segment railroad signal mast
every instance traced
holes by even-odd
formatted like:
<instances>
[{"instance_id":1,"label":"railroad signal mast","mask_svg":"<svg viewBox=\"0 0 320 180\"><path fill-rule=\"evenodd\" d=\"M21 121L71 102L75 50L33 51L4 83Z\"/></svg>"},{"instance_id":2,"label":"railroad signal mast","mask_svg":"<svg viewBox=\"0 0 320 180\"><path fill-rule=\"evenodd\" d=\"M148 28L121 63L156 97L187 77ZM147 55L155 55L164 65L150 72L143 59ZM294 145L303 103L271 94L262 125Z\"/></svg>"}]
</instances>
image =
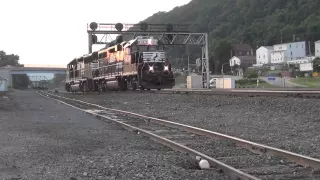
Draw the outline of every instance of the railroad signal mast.
<instances>
[{"instance_id":1,"label":"railroad signal mast","mask_svg":"<svg viewBox=\"0 0 320 180\"><path fill-rule=\"evenodd\" d=\"M130 39L134 39L139 36L152 36L164 45L198 45L202 47L201 65L202 69L203 88L209 88L209 71L208 38L208 33L193 33L189 31L190 25L184 24L152 24L142 23L138 24L104 23L97 23L93 22L87 25L88 41L88 54L92 53L92 48L94 44L105 44L107 45L116 41L117 41L119 36L115 39L111 35L122 35L122 36ZM97 35L103 36L99 40Z\"/></svg>"}]
</instances>

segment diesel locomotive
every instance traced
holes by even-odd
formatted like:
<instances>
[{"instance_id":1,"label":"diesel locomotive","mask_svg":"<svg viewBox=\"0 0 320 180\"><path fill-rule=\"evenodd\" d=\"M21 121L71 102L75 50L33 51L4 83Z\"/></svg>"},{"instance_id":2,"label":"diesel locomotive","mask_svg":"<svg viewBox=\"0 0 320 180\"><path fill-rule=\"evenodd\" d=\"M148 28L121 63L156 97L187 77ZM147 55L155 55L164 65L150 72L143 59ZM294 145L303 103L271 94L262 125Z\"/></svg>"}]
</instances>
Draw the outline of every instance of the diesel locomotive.
<instances>
[{"instance_id":1,"label":"diesel locomotive","mask_svg":"<svg viewBox=\"0 0 320 180\"><path fill-rule=\"evenodd\" d=\"M173 73L171 69L171 63L166 56L166 52L164 51L164 47L160 41L150 36L139 36L129 41L124 41L114 44L95 52L74 59L67 64L67 75L65 85L65 90L69 92L74 92L79 91L86 92L93 91L124 90L130 89L134 90L138 89L145 90L155 89L159 90L167 88L173 88L175 81Z\"/></svg>"}]
</instances>

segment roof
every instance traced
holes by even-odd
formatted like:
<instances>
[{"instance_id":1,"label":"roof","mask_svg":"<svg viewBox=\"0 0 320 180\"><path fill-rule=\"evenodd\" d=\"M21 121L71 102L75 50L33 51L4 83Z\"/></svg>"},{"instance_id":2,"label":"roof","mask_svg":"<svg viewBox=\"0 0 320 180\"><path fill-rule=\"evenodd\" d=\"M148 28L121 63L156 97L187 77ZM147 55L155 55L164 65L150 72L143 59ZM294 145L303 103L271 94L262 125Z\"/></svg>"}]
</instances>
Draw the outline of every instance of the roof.
<instances>
[{"instance_id":1,"label":"roof","mask_svg":"<svg viewBox=\"0 0 320 180\"><path fill-rule=\"evenodd\" d=\"M246 62L247 61L251 62L254 61L252 62L256 61L256 56L237 56L241 61L242 62Z\"/></svg>"},{"instance_id":2,"label":"roof","mask_svg":"<svg viewBox=\"0 0 320 180\"><path fill-rule=\"evenodd\" d=\"M289 44L300 43L304 42L305 43L307 41L298 41L294 42L289 42L285 43L275 44L272 46L281 45L285 45Z\"/></svg>"},{"instance_id":3,"label":"roof","mask_svg":"<svg viewBox=\"0 0 320 180\"><path fill-rule=\"evenodd\" d=\"M251 51L252 47L248 44L233 44L231 45L234 50L243 51Z\"/></svg>"},{"instance_id":4,"label":"roof","mask_svg":"<svg viewBox=\"0 0 320 180\"><path fill-rule=\"evenodd\" d=\"M266 48L270 50L273 50L275 48L272 46L260 46Z\"/></svg>"}]
</instances>

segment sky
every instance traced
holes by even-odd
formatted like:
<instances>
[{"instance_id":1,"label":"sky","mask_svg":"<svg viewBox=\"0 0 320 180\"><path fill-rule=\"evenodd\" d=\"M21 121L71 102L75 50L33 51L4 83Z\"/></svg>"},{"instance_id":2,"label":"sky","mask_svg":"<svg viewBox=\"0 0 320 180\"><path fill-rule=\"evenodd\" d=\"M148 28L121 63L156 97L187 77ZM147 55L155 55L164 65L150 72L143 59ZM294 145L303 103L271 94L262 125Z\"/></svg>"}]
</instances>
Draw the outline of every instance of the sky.
<instances>
[{"instance_id":1,"label":"sky","mask_svg":"<svg viewBox=\"0 0 320 180\"><path fill-rule=\"evenodd\" d=\"M82 55L88 53L88 46L87 23L93 22L102 23L137 23L159 11L169 11L175 7L186 4L192 0L121 0L117 1L113 0L37 0L0 0L1 7L0 14L0 50L4 50L8 54L15 54L20 55L20 64L38 64L65 65L74 58ZM98 50L101 47L97 47L92 50ZM114 2L121 2L120 4Z\"/></svg>"}]
</instances>

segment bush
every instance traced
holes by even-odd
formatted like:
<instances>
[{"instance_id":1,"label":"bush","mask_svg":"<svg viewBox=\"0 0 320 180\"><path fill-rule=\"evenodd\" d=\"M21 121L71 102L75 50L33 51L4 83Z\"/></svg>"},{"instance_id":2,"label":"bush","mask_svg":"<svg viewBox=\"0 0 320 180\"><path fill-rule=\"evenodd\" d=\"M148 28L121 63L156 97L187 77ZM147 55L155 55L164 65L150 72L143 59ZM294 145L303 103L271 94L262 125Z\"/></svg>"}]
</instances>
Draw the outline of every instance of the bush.
<instances>
[{"instance_id":1,"label":"bush","mask_svg":"<svg viewBox=\"0 0 320 180\"><path fill-rule=\"evenodd\" d=\"M244 76L245 79L254 79L258 78L258 73L255 71L249 71L245 73Z\"/></svg>"},{"instance_id":2,"label":"bush","mask_svg":"<svg viewBox=\"0 0 320 180\"><path fill-rule=\"evenodd\" d=\"M253 84L254 84L258 81L255 79L240 79L242 80L238 80L237 79L236 84L240 85Z\"/></svg>"}]
</instances>

